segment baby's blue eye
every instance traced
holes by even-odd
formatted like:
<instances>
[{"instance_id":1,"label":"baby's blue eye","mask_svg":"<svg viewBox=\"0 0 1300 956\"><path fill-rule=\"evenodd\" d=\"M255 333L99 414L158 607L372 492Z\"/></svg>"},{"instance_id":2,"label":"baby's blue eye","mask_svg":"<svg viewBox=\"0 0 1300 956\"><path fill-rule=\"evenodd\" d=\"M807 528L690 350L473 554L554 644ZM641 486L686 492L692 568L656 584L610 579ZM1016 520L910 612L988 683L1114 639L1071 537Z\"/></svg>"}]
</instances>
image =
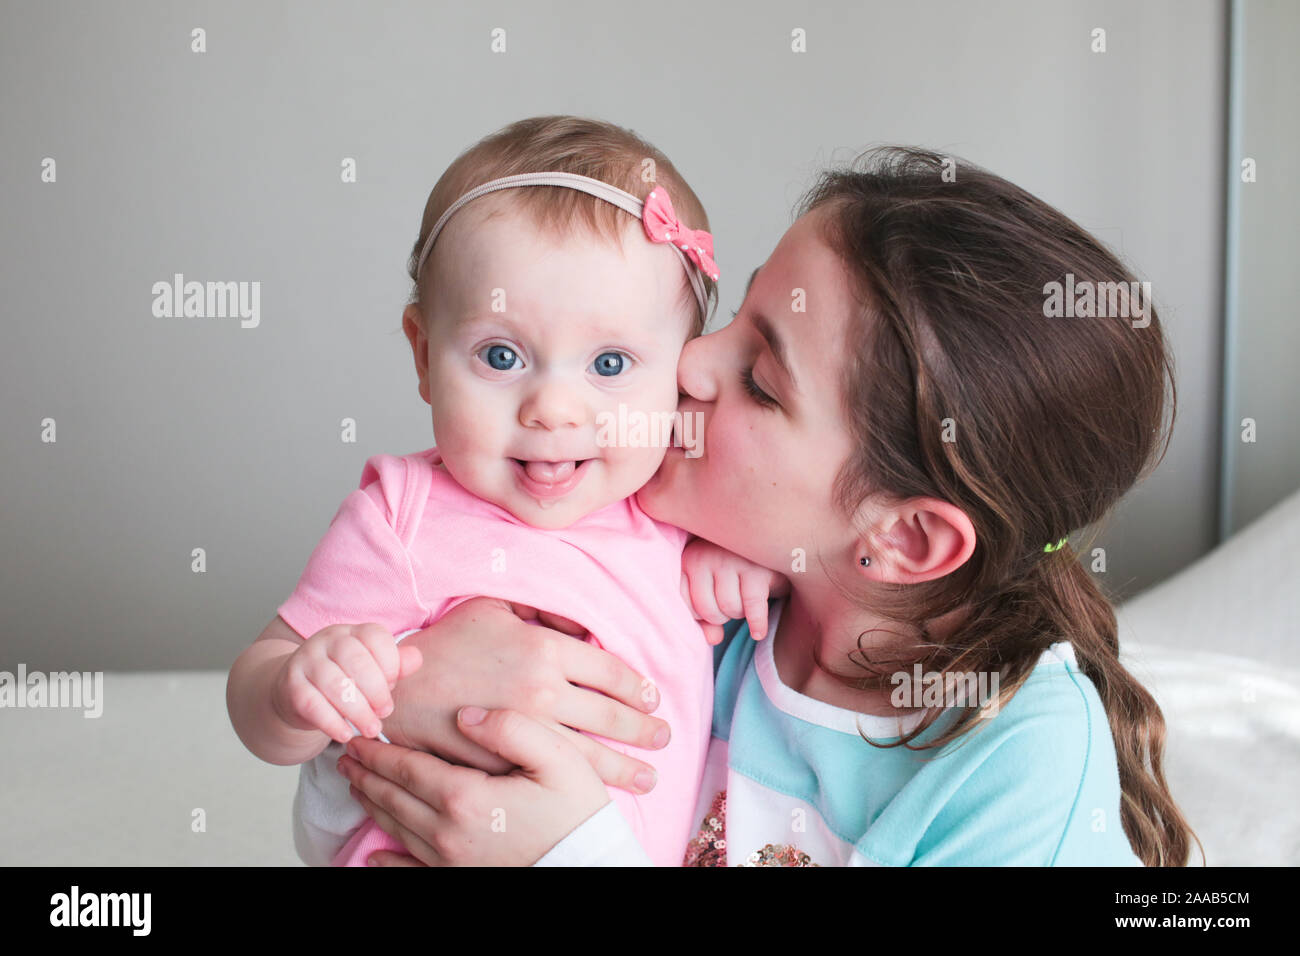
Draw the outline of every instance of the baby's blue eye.
<instances>
[{"instance_id":1,"label":"baby's blue eye","mask_svg":"<svg viewBox=\"0 0 1300 956\"><path fill-rule=\"evenodd\" d=\"M620 353L611 351L603 353L596 358L593 365L598 374L607 377L617 376L623 369L624 363L624 356Z\"/></svg>"},{"instance_id":2,"label":"baby's blue eye","mask_svg":"<svg viewBox=\"0 0 1300 956\"><path fill-rule=\"evenodd\" d=\"M487 355L486 361L493 369L501 371L512 370L518 357L516 352L507 346L497 344L490 346L485 350Z\"/></svg>"}]
</instances>

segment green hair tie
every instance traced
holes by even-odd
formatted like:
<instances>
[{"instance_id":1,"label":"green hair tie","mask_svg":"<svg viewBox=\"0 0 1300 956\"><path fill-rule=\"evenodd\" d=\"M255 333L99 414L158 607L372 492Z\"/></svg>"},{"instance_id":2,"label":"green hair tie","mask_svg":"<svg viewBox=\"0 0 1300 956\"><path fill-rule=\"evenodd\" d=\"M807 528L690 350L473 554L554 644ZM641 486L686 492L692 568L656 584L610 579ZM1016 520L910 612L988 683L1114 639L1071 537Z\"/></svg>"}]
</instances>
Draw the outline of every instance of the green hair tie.
<instances>
[{"instance_id":1,"label":"green hair tie","mask_svg":"<svg viewBox=\"0 0 1300 956\"><path fill-rule=\"evenodd\" d=\"M1045 553L1052 553L1062 548L1068 541L1068 536L1062 538L1055 544L1049 544L1045 545L1044 550Z\"/></svg>"}]
</instances>

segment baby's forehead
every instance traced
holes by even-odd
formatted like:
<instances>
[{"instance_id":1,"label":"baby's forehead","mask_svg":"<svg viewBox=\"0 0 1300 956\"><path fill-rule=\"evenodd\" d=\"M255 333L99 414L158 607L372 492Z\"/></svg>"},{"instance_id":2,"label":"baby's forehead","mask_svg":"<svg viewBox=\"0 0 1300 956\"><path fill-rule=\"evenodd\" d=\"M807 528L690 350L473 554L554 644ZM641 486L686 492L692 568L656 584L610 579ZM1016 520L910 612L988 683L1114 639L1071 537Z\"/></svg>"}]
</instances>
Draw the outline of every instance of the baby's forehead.
<instances>
[{"instance_id":1,"label":"baby's forehead","mask_svg":"<svg viewBox=\"0 0 1300 956\"><path fill-rule=\"evenodd\" d=\"M459 315L478 316L485 306L493 313L517 313L540 310L559 310L598 318L607 312L622 316L626 325L640 325L639 319L664 325L665 312L694 314L694 294L685 269L668 246L646 240L640 220L610 206L620 216L606 232L578 218L567 222L548 219L536 210L525 209L507 194L524 190L507 190L480 198L460 212L472 214L451 223L438 240L456 249L438 260L435 286L442 300Z\"/></svg>"},{"instance_id":2,"label":"baby's forehead","mask_svg":"<svg viewBox=\"0 0 1300 956\"><path fill-rule=\"evenodd\" d=\"M666 314L652 303L598 296L571 295L562 284L536 291L522 286L495 289L485 297L468 297L456 302L444 316L458 337L478 337L484 335L504 335L531 342L576 343L599 340L607 344L619 344L644 348L657 348L684 341L686 317L678 314Z\"/></svg>"}]
</instances>

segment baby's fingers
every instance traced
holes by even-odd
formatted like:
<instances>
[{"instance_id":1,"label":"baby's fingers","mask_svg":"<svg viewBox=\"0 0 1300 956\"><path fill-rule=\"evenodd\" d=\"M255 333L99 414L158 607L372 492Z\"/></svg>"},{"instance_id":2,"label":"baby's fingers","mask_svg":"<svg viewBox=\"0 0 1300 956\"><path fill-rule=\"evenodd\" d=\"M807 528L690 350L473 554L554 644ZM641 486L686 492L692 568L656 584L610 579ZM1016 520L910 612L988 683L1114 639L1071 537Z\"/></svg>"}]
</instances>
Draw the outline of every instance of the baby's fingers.
<instances>
[{"instance_id":1,"label":"baby's fingers","mask_svg":"<svg viewBox=\"0 0 1300 956\"><path fill-rule=\"evenodd\" d=\"M328 656L351 682L345 685L345 702L350 703L358 699L379 717L386 717L394 707L390 690L394 683L400 666L398 650L390 635L388 646L375 647L377 637L360 638L355 629L352 637L336 643L329 648ZM377 652L392 664L392 678L376 657ZM382 634L388 633L376 625L361 625L360 627L374 627ZM359 729L364 725L354 723Z\"/></svg>"},{"instance_id":2,"label":"baby's fingers","mask_svg":"<svg viewBox=\"0 0 1300 956\"><path fill-rule=\"evenodd\" d=\"M399 645L400 671L398 679L404 678L418 669L422 664L422 654L416 646Z\"/></svg>"},{"instance_id":3,"label":"baby's fingers","mask_svg":"<svg viewBox=\"0 0 1300 956\"><path fill-rule=\"evenodd\" d=\"M727 620L734 620L743 616L743 604L741 596L741 578L737 571L726 566L714 572L713 583L713 591L717 607Z\"/></svg>"},{"instance_id":4,"label":"baby's fingers","mask_svg":"<svg viewBox=\"0 0 1300 956\"><path fill-rule=\"evenodd\" d=\"M382 729L379 716L369 700L360 690L356 678L349 674L332 657L316 662L306 673L311 682L338 714L362 735L369 737L375 737ZM383 686L382 677L372 659L370 682L378 681L383 693L387 695L387 688ZM349 728L347 736L353 736Z\"/></svg>"},{"instance_id":5,"label":"baby's fingers","mask_svg":"<svg viewBox=\"0 0 1300 956\"><path fill-rule=\"evenodd\" d=\"M740 581L740 591L745 617L748 623L751 636L756 640L761 640L766 636L768 628L768 583L765 577L756 575L742 575Z\"/></svg>"},{"instance_id":6,"label":"baby's fingers","mask_svg":"<svg viewBox=\"0 0 1300 956\"><path fill-rule=\"evenodd\" d=\"M378 669L383 680L388 687L392 687L400 676L401 664L400 646L392 633L382 626L374 623L352 625L351 635L367 652ZM336 661L342 662L338 656L332 655ZM351 672L344 666L345 671Z\"/></svg>"},{"instance_id":7,"label":"baby's fingers","mask_svg":"<svg viewBox=\"0 0 1300 956\"><path fill-rule=\"evenodd\" d=\"M700 626L703 631L707 641L710 645L715 646L722 642L725 636L723 625L715 625L707 622L701 621Z\"/></svg>"},{"instance_id":8,"label":"baby's fingers","mask_svg":"<svg viewBox=\"0 0 1300 956\"><path fill-rule=\"evenodd\" d=\"M749 635L756 641L762 641L767 635L767 588L763 587L762 592L742 593L742 599L745 603L745 619L749 624Z\"/></svg>"},{"instance_id":9,"label":"baby's fingers","mask_svg":"<svg viewBox=\"0 0 1300 956\"><path fill-rule=\"evenodd\" d=\"M707 623L721 625L729 619L718 606L715 594L715 580L711 570L697 569L689 575L689 585L691 604L698 619Z\"/></svg>"},{"instance_id":10,"label":"baby's fingers","mask_svg":"<svg viewBox=\"0 0 1300 956\"><path fill-rule=\"evenodd\" d=\"M334 740L344 744L354 736L353 730L339 714L334 706L306 675L300 673L294 675L289 682L286 693L290 707L295 715L307 722L310 726L327 734Z\"/></svg>"}]
</instances>

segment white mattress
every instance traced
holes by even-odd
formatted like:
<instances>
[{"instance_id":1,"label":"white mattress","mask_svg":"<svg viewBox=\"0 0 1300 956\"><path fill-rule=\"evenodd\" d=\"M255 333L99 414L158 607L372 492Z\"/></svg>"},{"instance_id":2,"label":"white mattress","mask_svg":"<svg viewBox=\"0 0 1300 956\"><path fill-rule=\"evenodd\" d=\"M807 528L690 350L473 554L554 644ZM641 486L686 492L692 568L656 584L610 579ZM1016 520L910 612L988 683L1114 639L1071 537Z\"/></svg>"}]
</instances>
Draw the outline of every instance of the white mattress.
<instances>
[{"instance_id":1,"label":"white mattress","mask_svg":"<svg viewBox=\"0 0 1300 956\"><path fill-rule=\"evenodd\" d=\"M267 765L249 754L231 728L225 705L225 672L105 673L102 716L86 719L78 709L0 709L0 765L5 768L0 811L0 865L174 866L197 865L300 865L291 841L290 812L298 769ZM194 810L204 811L206 830L193 832Z\"/></svg>"},{"instance_id":2,"label":"white mattress","mask_svg":"<svg viewBox=\"0 0 1300 956\"><path fill-rule=\"evenodd\" d=\"M1204 846L1208 865L1295 865L1300 863L1300 812L1296 798L1300 782L1300 674L1240 657L1129 643L1121 653L1121 660L1155 696L1167 720L1166 778L1174 798ZM1193 845L1193 863L1201 862Z\"/></svg>"},{"instance_id":3,"label":"white mattress","mask_svg":"<svg viewBox=\"0 0 1300 956\"><path fill-rule=\"evenodd\" d=\"M78 710L20 709L0 711L0 765L6 768L0 824L0 865L301 865L292 848L290 814L297 768L269 766L249 755L234 734L225 712L225 672L106 673L102 717L86 720ZM1300 820L1295 795L1300 789L1300 685L1297 675L1245 659L1150 645L1127 650L1125 662L1154 691L1168 719L1167 774L1173 793L1205 845L1210 865L1267 865L1300 863ZM204 810L206 830L193 832L194 810Z\"/></svg>"}]
</instances>

